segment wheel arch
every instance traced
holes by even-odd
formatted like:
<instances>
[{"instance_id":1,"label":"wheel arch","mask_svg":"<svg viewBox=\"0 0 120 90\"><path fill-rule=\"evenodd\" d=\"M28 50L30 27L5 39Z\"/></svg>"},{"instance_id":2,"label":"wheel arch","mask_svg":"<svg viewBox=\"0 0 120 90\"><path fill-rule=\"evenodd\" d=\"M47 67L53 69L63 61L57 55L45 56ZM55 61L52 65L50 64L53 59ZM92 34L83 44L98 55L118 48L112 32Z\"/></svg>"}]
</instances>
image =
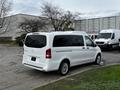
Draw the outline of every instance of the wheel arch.
<instances>
[{"instance_id":1,"label":"wheel arch","mask_svg":"<svg viewBox=\"0 0 120 90\"><path fill-rule=\"evenodd\" d=\"M97 58L98 55L102 56L102 55L99 51L96 56Z\"/></svg>"},{"instance_id":2,"label":"wheel arch","mask_svg":"<svg viewBox=\"0 0 120 90\"><path fill-rule=\"evenodd\" d=\"M63 58L65 59L62 59L61 63L60 61L59 69L60 67L63 62L67 62L70 68L70 60L67 58Z\"/></svg>"},{"instance_id":3,"label":"wheel arch","mask_svg":"<svg viewBox=\"0 0 120 90\"><path fill-rule=\"evenodd\" d=\"M95 57L95 59L96 61L96 57L99 55L100 55L102 59L102 53L100 52L98 52Z\"/></svg>"}]
</instances>

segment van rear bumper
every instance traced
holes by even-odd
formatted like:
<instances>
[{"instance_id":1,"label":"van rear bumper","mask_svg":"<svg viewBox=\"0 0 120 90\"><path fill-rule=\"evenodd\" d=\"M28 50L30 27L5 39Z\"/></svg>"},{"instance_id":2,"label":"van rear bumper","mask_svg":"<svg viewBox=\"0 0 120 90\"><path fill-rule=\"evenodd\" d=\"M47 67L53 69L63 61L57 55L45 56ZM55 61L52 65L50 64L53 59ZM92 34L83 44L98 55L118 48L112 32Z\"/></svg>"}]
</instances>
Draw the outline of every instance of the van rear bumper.
<instances>
[{"instance_id":1,"label":"van rear bumper","mask_svg":"<svg viewBox=\"0 0 120 90\"><path fill-rule=\"evenodd\" d=\"M29 64L27 63L23 63L24 66L34 69L39 70L44 72L55 71L58 69L51 67L53 66L47 65L43 67L36 65Z\"/></svg>"},{"instance_id":2,"label":"van rear bumper","mask_svg":"<svg viewBox=\"0 0 120 90\"><path fill-rule=\"evenodd\" d=\"M42 68L44 67L40 67L32 65L25 63L23 63L25 66L36 69L42 71L46 71Z\"/></svg>"}]
</instances>

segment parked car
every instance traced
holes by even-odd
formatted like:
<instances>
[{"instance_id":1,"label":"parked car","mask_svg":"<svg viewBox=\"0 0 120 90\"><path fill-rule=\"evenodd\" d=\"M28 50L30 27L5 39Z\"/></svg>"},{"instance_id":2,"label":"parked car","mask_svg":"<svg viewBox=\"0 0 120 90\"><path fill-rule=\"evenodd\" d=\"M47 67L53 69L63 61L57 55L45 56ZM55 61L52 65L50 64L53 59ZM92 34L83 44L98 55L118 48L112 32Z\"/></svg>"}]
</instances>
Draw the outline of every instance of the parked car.
<instances>
[{"instance_id":1,"label":"parked car","mask_svg":"<svg viewBox=\"0 0 120 90\"><path fill-rule=\"evenodd\" d=\"M98 36L95 40L95 42L98 46L102 48L106 48L111 49L118 48L119 44L120 34L120 30L110 29L106 29L108 30L101 30Z\"/></svg>"},{"instance_id":2,"label":"parked car","mask_svg":"<svg viewBox=\"0 0 120 90\"><path fill-rule=\"evenodd\" d=\"M96 33L91 33L93 34L88 34L89 36L93 41L97 38L98 34Z\"/></svg>"},{"instance_id":3,"label":"parked car","mask_svg":"<svg viewBox=\"0 0 120 90\"><path fill-rule=\"evenodd\" d=\"M96 62L94 63L99 64L101 60L101 51L99 47L95 44L94 43L85 32L79 31L67 31L63 32L43 32L31 33L27 34L25 41L24 47L23 64L28 67L33 68L38 70L47 72L56 70L60 72L61 75L65 75L69 72L69 68L73 66L74 66L91 62Z\"/></svg>"}]
</instances>

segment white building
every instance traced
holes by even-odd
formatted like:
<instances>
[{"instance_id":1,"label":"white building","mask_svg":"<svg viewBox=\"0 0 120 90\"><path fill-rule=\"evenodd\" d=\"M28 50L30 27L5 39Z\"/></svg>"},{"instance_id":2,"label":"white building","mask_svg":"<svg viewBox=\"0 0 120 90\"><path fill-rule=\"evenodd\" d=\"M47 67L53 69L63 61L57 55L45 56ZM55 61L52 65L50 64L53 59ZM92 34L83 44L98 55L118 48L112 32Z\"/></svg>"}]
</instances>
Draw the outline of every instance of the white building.
<instances>
[{"instance_id":1,"label":"white building","mask_svg":"<svg viewBox=\"0 0 120 90\"><path fill-rule=\"evenodd\" d=\"M80 20L76 21L75 26L75 28L76 30L85 31L88 33L98 33L101 31L99 30L108 29L120 29L120 15L118 14L112 14L114 15L110 15L102 16L103 15L99 16L95 16L91 17L83 18Z\"/></svg>"},{"instance_id":2,"label":"white building","mask_svg":"<svg viewBox=\"0 0 120 90\"><path fill-rule=\"evenodd\" d=\"M37 19L40 17L36 16L23 14L18 14L14 15L6 17L7 23L5 27L1 29L0 30L0 38L8 38L15 39L17 37L21 35L21 31L23 31L19 28L19 24L22 22L24 22L25 18L28 19ZM4 33L4 30L8 30L6 31Z\"/></svg>"}]
</instances>

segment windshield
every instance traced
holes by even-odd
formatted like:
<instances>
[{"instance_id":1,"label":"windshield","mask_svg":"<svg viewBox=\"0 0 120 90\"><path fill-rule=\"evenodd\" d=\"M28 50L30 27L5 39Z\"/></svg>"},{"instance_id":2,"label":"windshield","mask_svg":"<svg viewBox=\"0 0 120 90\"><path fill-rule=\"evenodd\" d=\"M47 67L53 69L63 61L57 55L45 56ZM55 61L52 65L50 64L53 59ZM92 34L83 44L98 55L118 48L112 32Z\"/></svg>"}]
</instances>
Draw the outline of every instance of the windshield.
<instances>
[{"instance_id":1,"label":"windshield","mask_svg":"<svg viewBox=\"0 0 120 90\"><path fill-rule=\"evenodd\" d=\"M98 37L97 35L97 39L98 39L102 38L107 39L111 38L112 33L99 33Z\"/></svg>"},{"instance_id":2,"label":"windshield","mask_svg":"<svg viewBox=\"0 0 120 90\"><path fill-rule=\"evenodd\" d=\"M46 36L42 35L29 35L26 37L25 44L28 48L29 47L37 48L41 48L45 46L46 46Z\"/></svg>"}]
</instances>

